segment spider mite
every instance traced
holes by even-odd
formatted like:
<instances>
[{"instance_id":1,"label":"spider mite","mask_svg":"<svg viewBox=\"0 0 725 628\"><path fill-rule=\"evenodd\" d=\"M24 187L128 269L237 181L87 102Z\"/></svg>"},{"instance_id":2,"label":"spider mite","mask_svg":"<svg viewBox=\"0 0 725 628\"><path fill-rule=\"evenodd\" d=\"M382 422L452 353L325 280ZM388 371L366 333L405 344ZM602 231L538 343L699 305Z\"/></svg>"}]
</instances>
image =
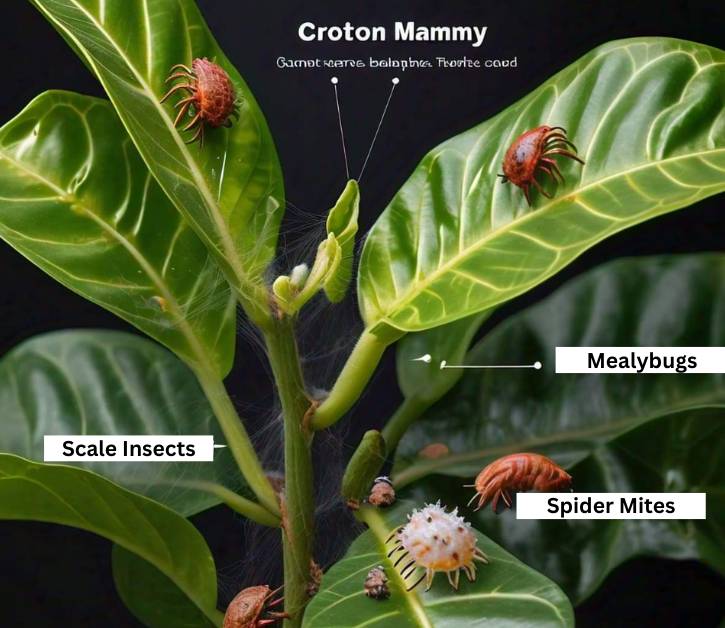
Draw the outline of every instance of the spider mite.
<instances>
[{"instance_id":1,"label":"spider mite","mask_svg":"<svg viewBox=\"0 0 725 628\"><path fill-rule=\"evenodd\" d=\"M554 492L570 489L572 479L570 475L550 459L542 455L533 453L515 453L500 458L485 467L478 475L473 485L466 485L475 487L476 492L468 504L478 500L475 510L479 510L492 499L492 508L496 513L499 499L503 499L505 507L511 508L512 504L512 493L531 490L542 492Z\"/></svg>"},{"instance_id":2,"label":"spider mite","mask_svg":"<svg viewBox=\"0 0 725 628\"><path fill-rule=\"evenodd\" d=\"M565 129L559 126L551 127L544 125L527 131L518 137L507 150L502 164L503 174L496 175L502 178L503 183L510 181L523 190L528 203L531 207L530 186L534 185L539 192L548 198L552 197L541 186L535 177L539 171L549 175L556 184L559 180L563 183L564 179L554 158L556 154L576 160L581 164L585 163L576 154L577 149L571 141L567 139Z\"/></svg>"},{"instance_id":3,"label":"spider mite","mask_svg":"<svg viewBox=\"0 0 725 628\"><path fill-rule=\"evenodd\" d=\"M191 68L183 64L174 65L166 82L182 81L173 85L160 101L163 102L176 92L184 90L186 96L174 104L179 110L173 124L178 127L184 115L192 108L193 117L181 131L186 131L196 128L196 132L186 143L192 143L197 140L203 145L205 125L215 128L223 126L227 127L231 126L231 117L239 118L239 111L235 89L228 75L220 66L205 58L197 58L192 61Z\"/></svg>"},{"instance_id":4,"label":"spider mite","mask_svg":"<svg viewBox=\"0 0 725 628\"><path fill-rule=\"evenodd\" d=\"M405 580L415 573L417 568L423 568L426 572L406 590L411 591L425 578L427 591L431 587L435 573L440 571L446 572L449 582L454 589L458 589L460 570L464 570L470 582L476 579L476 566L474 561L488 562L487 556L476 546L477 539L469 523L457 514L457 508L449 513L438 503L434 505L430 504L408 515L408 523L393 532L387 542L394 541L396 546L388 554L388 559L400 552L394 563L394 568L402 564L400 571L401 577Z\"/></svg>"},{"instance_id":5,"label":"spider mite","mask_svg":"<svg viewBox=\"0 0 725 628\"><path fill-rule=\"evenodd\" d=\"M229 604L224 619L223 628L260 628L274 623L280 619L289 618L288 613L277 611L269 611L270 608L277 606L283 602L282 597L272 601L269 600L278 593L281 588L272 591L268 585L259 585L243 589ZM261 617L263 613L267 613L265 617Z\"/></svg>"}]
</instances>

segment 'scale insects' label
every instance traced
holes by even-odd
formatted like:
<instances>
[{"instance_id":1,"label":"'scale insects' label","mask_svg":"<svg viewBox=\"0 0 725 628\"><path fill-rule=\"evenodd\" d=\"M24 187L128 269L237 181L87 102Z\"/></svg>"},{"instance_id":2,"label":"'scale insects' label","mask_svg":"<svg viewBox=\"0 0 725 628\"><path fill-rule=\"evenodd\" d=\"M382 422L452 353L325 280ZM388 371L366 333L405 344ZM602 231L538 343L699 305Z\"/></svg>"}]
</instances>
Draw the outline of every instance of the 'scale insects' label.
<instances>
[{"instance_id":1,"label":"'scale insects' label","mask_svg":"<svg viewBox=\"0 0 725 628\"><path fill-rule=\"evenodd\" d=\"M573 494L551 493L521 493L517 495L516 512L517 519L678 519L685 520L706 518L706 493L579 493Z\"/></svg>"},{"instance_id":2,"label":"'scale insects' label","mask_svg":"<svg viewBox=\"0 0 725 628\"><path fill-rule=\"evenodd\" d=\"M85 435L44 435L44 462L77 462L93 460L100 461L163 461L188 462L213 461L215 445L213 435L134 436L130 435L98 436Z\"/></svg>"}]
</instances>

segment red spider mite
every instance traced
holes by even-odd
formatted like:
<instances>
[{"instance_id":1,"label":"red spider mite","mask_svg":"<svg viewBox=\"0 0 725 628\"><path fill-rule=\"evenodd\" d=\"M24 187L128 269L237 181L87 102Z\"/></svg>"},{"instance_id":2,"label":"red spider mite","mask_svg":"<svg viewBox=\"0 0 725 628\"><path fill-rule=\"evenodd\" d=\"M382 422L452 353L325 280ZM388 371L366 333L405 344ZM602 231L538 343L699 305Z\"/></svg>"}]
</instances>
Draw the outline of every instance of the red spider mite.
<instances>
[{"instance_id":1,"label":"red spider mite","mask_svg":"<svg viewBox=\"0 0 725 628\"><path fill-rule=\"evenodd\" d=\"M176 64L171 68L167 83L179 80L185 81L173 85L161 99L162 103L177 91L184 90L189 94L174 105L179 109L173 125L177 127L191 106L194 114L192 120L181 130L188 131L197 126L196 134L186 143L192 143L198 139L203 144L205 126L217 127L224 126L231 127L231 117L239 118L239 111L235 89L228 75L220 66L205 58L197 58L192 61L191 69L183 64Z\"/></svg>"},{"instance_id":2,"label":"red spider mite","mask_svg":"<svg viewBox=\"0 0 725 628\"><path fill-rule=\"evenodd\" d=\"M563 183L564 179L553 156L560 155L573 159L584 165L584 161L576 155L577 149L573 143L567 139L565 129L559 126L551 127L544 125L527 131L518 137L507 150L502 164L503 174L496 175L502 178L503 183L510 181L523 190L528 204L531 206L530 187L532 183L542 195L552 198L541 186L535 177L538 171L548 174L556 184L558 179Z\"/></svg>"},{"instance_id":3,"label":"red spider mite","mask_svg":"<svg viewBox=\"0 0 725 628\"><path fill-rule=\"evenodd\" d=\"M505 507L511 508L512 502L512 492L519 492L531 490L542 492L555 492L570 489L572 479L570 475L550 459L542 455L533 453L516 453L499 458L484 468L477 477L474 485L466 485L475 487L476 492L470 501L469 505L478 498L478 503L475 510L479 510L492 499L492 508L496 513L499 499L503 499Z\"/></svg>"},{"instance_id":4,"label":"red spider mite","mask_svg":"<svg viewBox=\"0 0 725 628\"><path fill-rule=\"evenodd\" d=\"M274 623L281 619L290 617L286 612L268 611L268 609L283 603L282 597L270 602L269 600L281 590L280 589L272 590L268 585L259 585L243 589L230 603L225 614L223 628L260 628ZM261 614L267 610L267 617L262 618Z\"/></svg>"}]
</instances>

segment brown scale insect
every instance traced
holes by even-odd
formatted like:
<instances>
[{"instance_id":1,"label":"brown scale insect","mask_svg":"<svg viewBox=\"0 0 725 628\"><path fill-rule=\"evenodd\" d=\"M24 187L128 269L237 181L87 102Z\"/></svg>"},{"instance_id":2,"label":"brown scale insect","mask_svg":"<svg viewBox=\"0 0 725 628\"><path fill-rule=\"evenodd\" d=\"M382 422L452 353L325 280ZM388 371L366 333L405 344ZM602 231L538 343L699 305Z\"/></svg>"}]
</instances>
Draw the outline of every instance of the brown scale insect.
<instances>
[{"instance_id":1,"label":"brown scale insect","mask_svg":"<svg viewBox=\"0 0 725 628\"><path fill-rule=\"evenodd\" d=\"M531 206L530 187L533 184L539 192L548 198L551 198L536 179L536 174L540 171L550 176L555 183L564 182L564 178L554 158L555 155L561 155L575 160L582 164L585 162L576 155L577 150L575 146L566 136L566 130L562 127L557 126L553 127L543 125L527 131L518 137L507 150L502 164L503 174L496 175L502 178L503 183L510 181L523 190L528 204Z\"/></svg>"},{"instance_id":2,"label":"brown scale insect","mask_svg":"<svg viewBox=\"0 0 725 628\"><path fill-rule=\"evenodd\" d=\"M392 481L386 476L381 476L375 479L373 486L367 500L372 505L378 507L387 507L391 505L395 502L396 496Z\"/></svg>"},{"instance_id":3,"label":"brown scale insect","mask_svg":"<svg viewBox=\"0 0 725 628\"><path fill-rule=\"evenodd\" d=\"M196 133L185 143L192 143L198 139L203 146L205 125L215 128L223 126L227 127L231 126L231 117L239 118L239 111L235 89L227 73L218 65L206 58L197 58L192 61L191 68L183 64L176 64L171 68L167 83L179 80L185 81L173 85L160 101L165 102L176 91L185 90L189 94L174 105L179 109L173 125L178 126L191 107L193 116L191 121L183 127L182 131L187 131L196 127Z\"/></svg>"},{"instance_id":4,"label":"brown scale insect","mask_svg":"<svg viewBox=\"0 0 725 628\"><path fill-rule=\"evenodd\" d=\"M572 477L553 461L543 455L532 453L516 453L499 458L484 468L477 477L474 484L465 486L474 487L477 491L468 503L469 507L478 497L478 503L475 510L479 510L492 500L492 508L496 513L499 500L503 499L506 508L512 507L512 493L532 490L542 492L556 492L570 489Z\"/></svg>"},{"instance_id":5,"label":"brown scale insect","mask_svg":"<svg viewBox=\"0 0 725 628\"><path fill-rule=\"evenodd\" d=\"M243 589L229 604L224 619L223 628L260 628L274 623L281 619L290 618L288 613L280 611L269 611L269 609L283 603L283 597L271 601L269 600L280 591L281 587L275 590L266 585L259 585ZM262 616L266 611L266 617Z\"/></svg>"},{"instance_id":6,"label":"brown scale insect","mask_svg":"<svg viewBox=\"0 0 725 628\"><path fill-rule=\"evenodd\" d=\"M364 589L366 596L378 600L383 600L390 597L390 593L388 585L388 579L382 566L378 566L370 570L367 574L364 584Z\"/></svg>"}]
</instances>

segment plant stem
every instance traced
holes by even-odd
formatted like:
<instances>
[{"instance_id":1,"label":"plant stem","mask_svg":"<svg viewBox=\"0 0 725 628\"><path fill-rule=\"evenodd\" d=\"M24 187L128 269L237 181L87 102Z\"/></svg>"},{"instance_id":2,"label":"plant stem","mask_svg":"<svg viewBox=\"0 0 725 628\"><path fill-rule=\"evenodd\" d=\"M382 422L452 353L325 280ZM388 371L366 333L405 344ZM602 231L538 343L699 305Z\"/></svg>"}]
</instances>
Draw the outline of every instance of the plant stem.
<instances>
[{"instance_id":1,"label":"plant stem","mask_svg":"<svg viewBox=\"0 0 725 628\"><path fill-rule=\"evenodd\" d=\"M348 359L330 393L317 409L312 419L312 426L314 430L320 430L329 427L339 420L352 406L359 398L375 370L388 344L366 329L360 337Z\"/></svg>"},{"instance_id":2,"label":"plant stem","mask_svg":"<svg viewBox=\"0 0 725 628\"><path fill-rule=\"evenodd\" d=\"M382 434L385 442L387 455L390 456L394 453L399 441L410 426L426 409L432 405L431 401L423 400L417 397L410 397L405 399L388 421L382 430Z\"/></svg>"},{"instance_id":3,"label":"plant stem","mask_svg":"<svg viewBox=\"0 0 725 628\"><path fill-rule=\"evenodd\" d=\"M259 504L248 499L238 494L224 486L213 482L198 481L194 482L183 483L186 486L207 492L215 496L233 510L241 514L247 518L260 524L272 527L279 527L281 523L280 517L271 513L265 508Z\"/></svg>"},{"instance_id":4,"label":"plant stem","mask_svg":"<svg viewBox=\"0 0 725 628\"><path fill-rule=\"evenodd\" d=\"M280 510L275 493L264 471L244 426L226 390L223 381L209 370L201 368L195 370L199 382L210 404L221 427L229 447L245 480L262 505L273 514L280 515Z\"/></svg>"},{"instance_id":5,"label":"plant stem","mask_svg":"<svg viewBox=\"0 0 725 628\"><path fill-rule=\"evenodd\" d=\"M286 317L265 332L265 339L284 417L285 487L282 503L282 515L285 591L285 609L293 618L284 621L288 628L301 626L304 607L309 599L307 587L310 577L310 565L314 532L314 506L311 449L312 435L305 425L305 416L310 407L310 401L305 391L292 320Z\"/></svg>"}]
</instances>

